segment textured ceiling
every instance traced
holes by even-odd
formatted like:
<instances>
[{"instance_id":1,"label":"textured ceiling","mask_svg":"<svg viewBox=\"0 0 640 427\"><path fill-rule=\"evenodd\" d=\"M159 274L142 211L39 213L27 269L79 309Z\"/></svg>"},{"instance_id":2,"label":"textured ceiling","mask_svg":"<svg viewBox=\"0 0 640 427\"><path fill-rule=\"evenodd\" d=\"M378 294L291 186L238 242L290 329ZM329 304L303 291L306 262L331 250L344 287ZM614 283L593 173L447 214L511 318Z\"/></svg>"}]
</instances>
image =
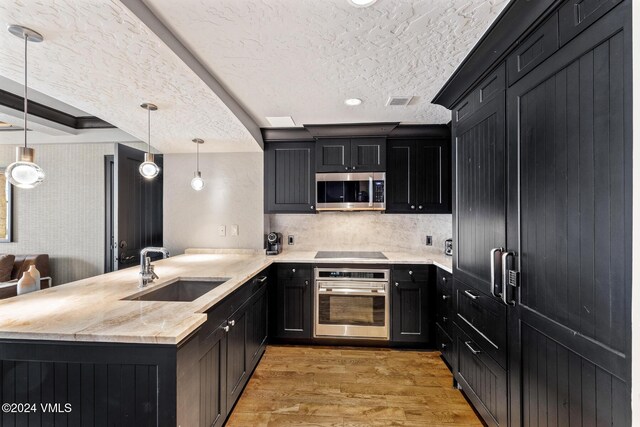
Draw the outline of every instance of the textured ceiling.
<instances>
[{"instance_id":1,"label":"textured ceiling","mask_svg":"<svg viewBox=\"0 0 640 427\"><path fill-rule=\"evenodd\" d=\"M355 8L346 0L144 0L149 7L218 78L251 113L261 125L268 126L265 116L292 116L296 124L387 121L398 121L412 123L447 123L450 119L450 113L442 107L430 104L432 98L508 2L504 0L379 0L369 8ZM389 95L414 95L414 99L408 107L384 107ZM360 107L346 107L343 100L353 97L361 98L364 102Z\"/></svg>"},{"instance_id":2,"label":"textured ceiling","mask_svg":"<svg viewBox=\"0 0 640 427\"><path fill-rule=\"evenodd\" d=\"M29 45L30 86L40 92L109 122L135 137L146 141L147 123L146 111L140 108L139 104L146 101L155 102L160 109L152 114L152 144L162 152L194 152L192 137L202 137L206 142L201 151L260 151L259 146L247 130L214 93L154 34L117 0L1 0L0 5L0 24L21 24L32 28L44 34L45 42ZM3 29L0 33L0 75L17 82L23 79L23 43ZM39 142L34 134L33 143Z\"/></svg>"}]
</instances>

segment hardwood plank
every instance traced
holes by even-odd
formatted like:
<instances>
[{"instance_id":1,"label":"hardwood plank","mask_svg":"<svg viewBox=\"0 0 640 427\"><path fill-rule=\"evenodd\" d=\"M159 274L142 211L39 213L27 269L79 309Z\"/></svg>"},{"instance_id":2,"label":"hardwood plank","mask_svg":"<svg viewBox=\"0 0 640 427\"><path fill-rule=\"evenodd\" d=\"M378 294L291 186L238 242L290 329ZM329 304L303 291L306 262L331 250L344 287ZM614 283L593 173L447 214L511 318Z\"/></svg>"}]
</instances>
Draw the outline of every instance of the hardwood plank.
<instances>
[{"instance_id":1,"label":"hardwood plank","mask_svg":"<svg viewBox=\"0 0 640 427\"><path fill-rule=\"evenodd\" d=\"M440 358L438 352L410 351L364 348L331 348L300 346L269 346L228 420L227 426L278 426L282 425L315 426L481 426L482 424L459 390L452 388L452 375Z\"/></svg>"}]
</instances>

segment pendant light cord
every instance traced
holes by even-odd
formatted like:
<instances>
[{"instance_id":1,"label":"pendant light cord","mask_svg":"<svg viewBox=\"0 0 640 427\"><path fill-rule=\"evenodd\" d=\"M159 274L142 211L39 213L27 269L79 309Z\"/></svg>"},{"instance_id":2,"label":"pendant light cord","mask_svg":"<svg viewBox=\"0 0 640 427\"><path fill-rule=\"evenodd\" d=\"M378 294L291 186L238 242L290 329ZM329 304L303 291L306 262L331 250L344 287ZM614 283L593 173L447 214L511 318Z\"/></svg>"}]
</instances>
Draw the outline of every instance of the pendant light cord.
<instances>
[{"instance_id":1,"label":"pendant light cord","mask_svg":"<svg viewBox=\"0 0 640 427\"><path fill-rule=\"evenodd\" d=\"M150 115L151 110L149 106L147 106L148 116L148 152L150 155L150 121L151 113Z\"/></svg>"},{"instance_id":2,"label":"pendant light cord","mask_svg":"<svg viewBox=\"0 0 640 427\"><path fill-rule=\"evenodd\" d=\"M200 172L199 167L199 145L201 144L197 143L196 142L197 152L197 172Z\"/></svg>"},{"instance_id":3,"label":"pendant light cord","mask_svg":"<svg viewBox=\"0 0 640 427\"><path fill-rule=\"evenodd\" d=\"M24 104L23 111L24 133L24 145L27 149L27 114L28 109L27 76L28 64L27 60L28 42L28 36L26 33L24 36L25 47L24 45L24 100L23 98Z\"/></svg>"}]
</instances>

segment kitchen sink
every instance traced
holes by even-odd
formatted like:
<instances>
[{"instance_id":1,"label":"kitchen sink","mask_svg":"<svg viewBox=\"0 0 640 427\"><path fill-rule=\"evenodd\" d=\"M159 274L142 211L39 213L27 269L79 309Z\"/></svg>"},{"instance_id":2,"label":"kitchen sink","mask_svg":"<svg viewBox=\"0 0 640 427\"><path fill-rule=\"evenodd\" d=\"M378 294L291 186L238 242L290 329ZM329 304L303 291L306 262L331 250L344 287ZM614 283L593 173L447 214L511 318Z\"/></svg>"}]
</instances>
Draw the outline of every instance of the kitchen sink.
<instances>
[{"instance_id":1,"label":"kitchen sink","mask_svg":"<svg viewBox=\"0 0 640 427\"><path fill-rule=\"evenodd\" d=\"M210 280L192 280L180 279L167 285L162 286L158 288L142 294L137 294L133 296L125 298L125 300L144 301L161 301L188 302L192 301L211 291L229 280L229 278L221 278Z\"/></svg>"}]
</instances>

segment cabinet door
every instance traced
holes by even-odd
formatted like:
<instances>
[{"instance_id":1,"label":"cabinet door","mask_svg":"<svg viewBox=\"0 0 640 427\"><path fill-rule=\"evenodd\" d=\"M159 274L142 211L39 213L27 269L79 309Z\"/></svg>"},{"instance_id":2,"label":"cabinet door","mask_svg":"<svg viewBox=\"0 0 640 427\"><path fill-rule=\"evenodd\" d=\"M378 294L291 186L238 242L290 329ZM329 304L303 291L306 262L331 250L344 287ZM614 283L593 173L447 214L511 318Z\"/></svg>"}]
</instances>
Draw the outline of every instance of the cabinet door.
<instances>
[{"instance_id":1,"label":"cabinet door","mask_svg":"<svg viewBox=\"0 0 640 427\"><path fill-rule=\"evenodd\" d=\"M431 274L429 270L423 269L419 270L407 269L393 271L393 279L391 289L391 301L392 307L391 312L392 320L391 324L392 332L391 337L393 342L417 342L426 343L430 341L429 294L436 288L430 283Z\"/></svg>"},{"instance_id":2,"label":"cabinet door","mask_svg":"<svg viewBox=\"0 0 640 427\"><path fill-rule=\"evenodd\" d=\"M199 427L215 427L222 426L226 418L227 413L226 398L226 386L227 336L222 326L211 333L201 341L201 346L204 350L199 362L200 400L200 416Z\"/></svg>"},{"instance_id":3,"label":"cabinet door","mask_svg":"<svg viewBox=\"0 0 640 427\"><path fill-rule=\"evenodd\" d=\"M343 172L351 170L351 140L347 138L324 138L318 140L316 144L316 172L320 173L331 172Z\"/></svg>"},{"instance_id":4,"label":"cabinet door","mask_svg":"<svg viewBox=\"0 0 640 427\"><path fill-rule=\"evenodd\" d=\"M392 140L388 142L387 153L386 198L387 196L386 209L386 213L414 213L416 208L415 201L416 190L415 185L415 141L411 140Z\"/></svg>"},{"instance_id":5,"label":"cabinet door","mask_svg":"<svg viewBox=\"0 0 640 427\"><path fill-rule=\"evenodd\" d=\"M276 320L277 324L276 335L281 338L311 338L312 334L312 298L313 296L310 266L301 265L278 265L276 301Z\"/></svg>"},{"instance_id":6,"label":"cabinet door","mask_svg":"<svg viewBox=\"0 0 640 427\"><path fill-rule=\"evenodd\" d=\"M359 138L351 139L351 170L355 171L378 172L384 172L386 169L386 138L382 137L374 138Z\"/></svg>"},{"instance_id":7,"label":"cabinet door","mask_svg":"<svg viewBox=\"0 0 640 427\"><path fill-rule=\"evenodd\" d=\"M542 424L567 425L630 425L631 356L630 351L631 310L629 300L632 290L631 267L634 263L631 252L631 189L634 184L631 172L632 141L631 94L632 83L631 32L631 2L623 2L583 31L542 64L508 90L508 124L510 180L519 178L520 190L509 192L509 248L517 254L512 270L519 271L519 288L509 287L509 299L515 305L509 309L510 379L511 390L522 390L522 395L513 394L511 403L512 425ZM578 5L597 13L598 8L608 8L616 2L586 1ZM568 1L572 8L579 2Z\"/></svg>"},{"instance_id":8,"label":"cabinet door","mask_svg":"<svg viewBox=\"0 0 640 427\"><path fill-rule=\"evenodd\" d=\"M448 140L423 140L416 142L415 183L416 193L415 204L417 213L451 213L451 152L450 147L452 143Z\"/></svg>"},{"instance_id":9,"label":"cabinet door","mask_svg":"<svg viewBox=\"0 0 640 427\"><path fill-rule=\"evenodd\" d=\"M227 334L227 404L229 408L233 407L248 379L247 354L246 355L247 347L246 343L247 331L247 316L249 304L245 304L229 318L228 322L229 330Z\"/></svg>"},{"instance_id":10,"label":"cabinet door","mask_svg":"<svg viewBox=\"0 0 640 427\"><path fill-rule=\"evenodd\" d=\"M315 213L315 144L305 142L299 143L267 143L265 149L265 213Z\"/></svg>"},{"instance_id":11,"label":"cabinet door","mask_svg":"<svg viewBox=\"0 0 640 427\"><path fill-rule=\"evenodd\" d=\"M453 230L454 248L453 269L454 277L487 293L494 293L490 271L490 253L493 248L504 248L506 243L506 175L505 171L506 159L505 136L505 96L503 90L491 100L477 110L460 125L454 128L455 174L454 226Z\"/></svg>"},{"instance_id":12,"label":"cabinet door","mask_svg":"<svg viewBox=\"0 0 640 427\"><path fill-rule=\"evenodd\" d=\"M267 287L266 282L251 298L248 309L247 320L247 337L246 348L247 366L249 371L253 370L264 352L266 344L268 327L267 326Z\"/></svg>"}]
</instances>

